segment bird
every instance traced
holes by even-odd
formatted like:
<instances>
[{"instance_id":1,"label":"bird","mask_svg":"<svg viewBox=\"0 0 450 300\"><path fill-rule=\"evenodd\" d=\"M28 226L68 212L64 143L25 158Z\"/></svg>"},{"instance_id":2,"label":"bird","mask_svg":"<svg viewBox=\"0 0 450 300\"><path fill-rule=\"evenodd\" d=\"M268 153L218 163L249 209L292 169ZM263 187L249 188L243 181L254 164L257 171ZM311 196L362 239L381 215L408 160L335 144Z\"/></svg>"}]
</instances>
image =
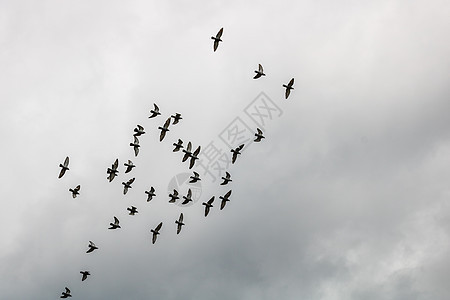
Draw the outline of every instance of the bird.
<instances>
[{"instance_id":1,"label":"bird","mask_svg":"<svg viewBox=\"0 0 450 300\"><path fill-rule=\"evenodd\" d=\"M135 136L139 136L143 134L145 134L144 128L141 125L137 125L137 128L134 128L134 132L136 132L132 135Z\"/></svg>"},{"instance_id":2,"label":"bird","mask_svg":"<svg viewBox=\"0 0 450 300\"><path fill-rule=\"evenodd\" d=\"M60 297L61 298L65 298L72 297L71 292L69 288L65 287L65 290Z\"/></svg>"},{"instance_id":3,"label":"bird","mask_svg":"<svg viewBox=\"0 0 450 300\"><path fill-rule=\"evenodd\" d=\"M193 201L191 197L192 197L192 193L191 189L189 189L186 196L183 196L184 201L181 203L184 205L192 201Z\"/></svg>"},{"instance_id":4,"label":"bird","mask_svg":"<svg viewBox=\"0 0 450 300\"><path fill-rule=\"evenodd\" d=\"M284 87L286 88L285 95L285 99L287 99L288 98L290 94L290 90L293 89L294 89L293 86L294 82L294 78L292 78L288 84L288 85L283 84L283 88Z\"/></svg>"},{"instance_id":5,"label":"bird","mask_svg":"<svg viewBox=\"0 0 450 300\"><path fill-rule=\"evenodd\" d=\"M135 156L137 156L139 152L139 147L140 147L139 143L139 139L135 136L134 137L134 143L130 143L130 147L131 145L134 149Z\"/></svg>"},{"instance_id":6,"label":"bird","mask_svg":"<svg viewBox=\"0 0 450 300\"><path fill-rule=\"evenodd\" d=\"M259 66L258 70L254 71L256 74L253 78L253 79L257 79L261 77L262 76L266 76L266 74L264 74L262 65L260 63Z\"/></svg>"},{"instance_id":7,"label":"bird","mask_svg":"<svg viewBox=\"0 0 450 300\"><path fill-rule=\"evenodd\" d=\"M225 185L232 181L230 173L226 172L226 176L225 177L221 177L221 179L225 180L221 183L221 185Z\"/></svg>"},{"instance_id":8,"label":"bird","mask_svg":"<svg viewBox=\"0 0 450 300\"><path fill-rule=\"evenodd\" d=\"M163 223L161 223L163 222L159 223L157 227L155 229L151 229L152 234L153 233L152 239L152 243L153 245L156 241L158 233L159 234L160 234L159 231L161 228Z\"/></svg>"},{"instance_id":9,"label":"bird","mask_svg":"<svg viewBox=\"0 0 450 300\"><path fill-rule=\"evenodd\" d=\"M221 199L222 199L221 204L220 210L222 210L225 206L227 201L231 201L229 199L230 194L231 196L232 190L229 191L223 196L218 197Z\"/></svg>"},{"instance_id":10,"label":"bird","mask_svg":"<svg viewBox=\"0 0 450 300\"><path fill-rule=\"evenodd\" d=\"M147 202L150 202L154 196L156 196L155 192L154 194L155 190L152 186L149 191L145 191L145 193L148 195Z\"/></svg>"},{"instance_id":11,"label":"bird","mask_svg":"<svg viewBox=\"0 0 450 300\"><path fill-rule=\"evenodd\" d=\"M60 178L64 175L67 170L69 170L68 166L69 164L69 157L67 156L64 161L64 163L58 166L62 168L60 171L58 178Z\"/></svg>"},{"instance_id":12,"label":"bird","mask_svg":"<svg viewBox=\"0 0 450 300\"><path fill-rule=\"evenodd\" d=\"M76 196L79 195L79 191L81 187L80 185L77 185L74 189L70 188L69 191L72 192L72 197L74 198L78 197Z\"/></svg>"},{"instance_id":13,"label":"bird","mask_svg":"<svg viewBox=\"0 0 450 300\"><path fill-rule=\"evenodd\" d=\"M80 272L82 275L82 281L86 280L88 275L91 275L89 271L80 271Z\"/></svg>"},{"instance_id":14,"label":"bird","mask_svg":"<svg viewBox=\"0 0 450 300\"><path fill-rule=\"evenodd\" d=\"M149 116L149 118L153 118L161 114L159 111L159 108L154 102L153 106L154 104L154 109L149 111L151 112L149 113L151 113L153 114Z\"/></svg>"},{"instance_id":15,"label":"bird","mask_svg":"<svg viewBox=\"0 0 450 300\"><path fill-rule=\"evenodd\" d=\"M131 186L131 184L134 182L135 178L133 178L131 179L126 182L122 182L122 183L124 186L123 194L125 195L128 191L129 188L133 188Z\"/></svg>"},{"instance_id":16,"label":"bird","mask_svg":"<svg viewBox=\"0 0 450 300\"><path fill-rule=\"evenodd\" d=\"M173 145L175 148L174 147L173 152L178 152L182 147L183 149L182 143L183 145L183 141L180 139L179 138L177 143L173 143Z\"/></svg>"},{"instance_id":17,"label":"bird","mask_svg":"<svg viewBox=\"0 0 450 300\"><path fill-rule=\"evenodd\" d=\"M116 159L114 163L113 162L112 167L107 169L107 174L109 174L110 175L106 178L110 180L108 181L110 182L117 176L118 170L117 171L118 165L118 159Z\"/></svg>"},{"instance_id":18,"label":"bird","mask_svg":"<svg viewBox=\"0 0 450 300\"><path fill-rule=\"evenodd\" d=\"M121 226L119 224L119 219L118 221L117 217L114 216L114 223L110 223L110 225L111 227L107 229L114 229L121 228Z\"/></svg>"},{"instance_id":19,"label":"bird","mask_svg":"<svg viewBox=\"0 0 450 300\"><path fill-rule=\"evenodd\" d=\"M261 129L257 128L257 133L255 133L256 139L255 138L254 142L259 142L264 138L266 138L263 135L263 131L262 133Z\"/></svg>"},{"instance_id":20,"label":"bird","mask_svg":"<svg viewBox=\"0 0 450 300\"><path fill-rule=\"evenodd\" d=\"M188 142L187 148L182 150L185 154L182 160L182 162L184 162L192 155L191 150L192 146L191 142Z\"/></svg>"},{"instance_id":21,"label":"bird","mask_svg":"<svg viewBox=\"0 0 450 300\"><path fill-rule=\"evenodd\" d=\"M130 172L135 166L131 160L128 160L128 163L124 163L124 164L127 168L125 172L126 173Z\"/></svg>"},{"instance_id":22,"label":"bird","mask_svg":"<svg viewBox=\"0 0 450 300\"><path fill-rule=\"evenodd\" d=\"M132 206L126 209L129 211L129 215L136 215L134 214L138 213L137 208L134 206Z\"/></svg>"},{"instance_id":23,"label":"bird","mask_svg":"<svg viewBox=\"0 0 450 300\"><path fill-rule=\"evenodd\" d=\"M214 48L213 46L214 51L214 53L217 49L220 41L221 42L222 42L221 37L223 33L223 28L221 28L218 33L217 33L215 37L212 37L210 38L214 40Z\"/></svg>"},{"instance_id":24,"label":"bird","mask_svg":"<svg viewBox=\"0 0 450 300\"><path fill-rule=\"evenodd\" d=\"M189 169L191 169L194 165L196 160L200 158L198 158L199 151L200 153L201 146L198 146L197 148L191 156Z\"/></svg>"},{"instance_id":25,"label":"bird","mask_svg":"<svg viewBox=\"0 0 450 300\"><path fill-rule=\"evenodd\" d=\"M175 221L175 222L177 225L177 234L179 234L181 230L183 225L186 225L183 222L183 213L181 213L178 220Z\"/></svg>"},{"instance_id":26,"label":"bird","mask_svg":"<svg viewBox=\"0 0 450 300\"><path fill-rule=\"evenodd\" d=\"M159 127L157 128L161 130L160 137L160 141L162 141L163 140L165 136L167 131L169 131L168 126L169 128L171 118L169 117L164 124L163 127Z\"/></svg>"},{"instance_id":27,"label":"bird","mask_svg":"<svg viewBox=\"0 0 450 300\"><path fill-rule=\"evenodd\" d=\"M232 154L233 153L232 159L232 163L233 165L236 160L238 155L242 153L240 151L243 149L244 145L245 144L241 144L241 145L234 149L231 149Z\"/></svg>"},{"instance_id":28,"label":"bird","mask_svg":"<svg viewBox=\"0 0 450 300\"><path fill-rule=\"evenodd\" d=\"M193 172L194 176L190 176L191 181L190 179L189 183L194 183L201 180L201 178L200 178L198 173L194 171Z\"/></svg>"},{"instance_id":29,"label":"bird","mask_svg":"<svg viewBox=\"0 0 450 300\"><path fill-rule=\"evenodd\" d=\"M184 118L181 117L181 114L177 113L175 115L171 115L171 116L174 120L172 124L174 125L178 123L179 123L180 120Z\"/></svg>"},{"instance_id":30,"label":"bird","mask_svg":"<svg viewBox=\"0 0 450 300\"><path fill-rule=\"evenodd\" d=\"M99 249L98 248L92 241L89 241L89 245L88 246L89 248L86 252L86 253L90 253L94 251L95 250Z\"/></svg>"},{"instance_id":31,"label":"bird","mask_svg":"<svg viewBox=\"0 0 450 300\"><path fill-rule=\"evenodd\" d=\"M178 195L178 191L175 189L174 189L172 194L169 194L169 196L171 199L170 198L169 203L173 203L176 202L177 199L179 199Z\"/></svg>"},{"instance_id":32,"label":"bird","mask_svg":"<svg viewBox=\"0 0 450 300\"><path fill-rule=\"evenodd\" d=\"M211 207L213 207L212 203L214 202L215 196L214 196L206 202L201 203L204 205L205 205L205 217L207 216L209 212Z\"/></svg>"}]
</instances>

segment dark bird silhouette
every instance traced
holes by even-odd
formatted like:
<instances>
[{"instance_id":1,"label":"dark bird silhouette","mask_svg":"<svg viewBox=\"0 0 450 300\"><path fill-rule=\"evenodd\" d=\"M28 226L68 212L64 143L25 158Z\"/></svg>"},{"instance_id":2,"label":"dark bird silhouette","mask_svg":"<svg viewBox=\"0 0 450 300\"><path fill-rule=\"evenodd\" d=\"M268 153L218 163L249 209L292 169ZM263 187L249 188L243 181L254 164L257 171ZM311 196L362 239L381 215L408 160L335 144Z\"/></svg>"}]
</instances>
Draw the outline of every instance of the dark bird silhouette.
<instances>
[{"instance_id":1,"label":"dark bird silhouette","mask_svg":"<svg viewBox=\"0 0 450 300\"><path fill-rule=\"evenodd\" d=\"M90 253L93 252L93 251L98 249L98 247L91 241L89 241L88 250L87 249L86 253Z\"/></svg>"},{"instance_id":2,"label":"dark bird silhouette","mask_svg":"<svg viewBox=\"0 0 450 300\"><path fill-rule=\"evenodd\" d=\"M154 109L150 111L151 115L150 114L149 118L153 118L161 114L159 110L159 108L154 102Z\"/></svg>"},{"instance_id":3,"label":"dark bird silhouette","mask_svg":"<svg viewBox=\"0 0 450 300\"><path fill-rule=\"evenodd\" d=\"M182 157L182 162L184 162L192 155L191 150L192 146L191 142L188 142L187 148L182 150L185 154L183 158Z\"/></svg>"},{"instance_id":4,"label":"dark bird silhouette","mask_svg":"<svg viewBox=\"0 0 450 300\"><path fill-rule=\"evenodd\" d=\"M114 223L110 223L110 226L112 226L107 229L114 229L121 228L121 226L119 224L119 219L118 221L117 217L114 216Z\"/></svg>"},{"instance_id":5,"label":"dark bird silhouette","mask_svg":"<svg viewBox=\"0 0 450 300\"><path fill-rule=\"evenodd\" d=\"M169 194L169 196L171 199L170 198L169 203L173 203L176 202L177 199L179 199L178 194L179 194L177 190L175 189L174 189L172 194Z\"/></svg>"},{"instance_id":6,"label":"dark bird silhouette","mask_svg":"<svg viewBox=\"0 0 450 300\"><path fill-rule=\"evenodd\" d=\"M214 40L214 47L213 45L214 53L217 49L220 41L221 42L222 42L221 37L223 33L223 28L221 28L218 33L217 33L215 37L212 37L210 38Z\"/></svg>"},{"instance_id":7,"label":"dark bird silhouette","mask_svg":"<svg viewBox=\"0 0 450 300\"><path fill-rule=\"evenodd\" d=\"M72 297L71 292L69 288L65 287L65 290L60 297L61 298L65 298Z\"/></svg>"},{"instance_id":8,"label":"dark bird silhouette","mask_svg":"<svg viewBox=\"0 0 450 300\"><path fill-rule=\"evenodd\" d=\"M233 153L232 159L232 163L233 165L236 160L238 155L242 154L241 153L240 151L243 149L244 145L245 144L241 144L241 145L234 149L231 149L232 154Z\"/></svg>"},{"instance_id":9,"label":"dark bird silhouette","mask_svg":"<svg viewBox=\"0 0 450 300\"><path fill-rule=\"evenodd\" d=\"M223 196L218 197L221 199L222 199L221 204L220 210L222 210L225 206L227 201L230 201L229 198L232 192L232 190L229 191Z\"/></svg>"},{"instance_id":10,"label":"dark bird silhouette","mask_svg":"<svg viewBox=\"0 0 450 300\"><path fill-rule=\"evenodd\" d=\"M128 160L128 163L124 163L124 164L127 168L125 172L126 173L130 172L135 166L131 160Z\"/></svg>"},{"instance_id":11,"label":"dark bird silhouette","mask_svg":"<svg viewBox=\"0 0 450 300\"><path fill-rule=\"evenodd\" d=\"M257 133L255 133L256 139L255 138L254 142L259 142L264 138L266 137L263 136L263 132L258 128L257 129Z\"/></svg>"},{"instance_id":12,"label":"dark bird silhouette","mask_svg":"<svg viewBox=\"0 0 450 300\"><path fill-rule=\"evenodd\" d=\"M213 206L212 203L214 202L215 196L214 196L206 202L201 203L204 205L205 205L205 217L207 216L210 210L210 208L214 207Z\"/></svg>"},{"instance_id":13,"label":"dark bird silhouette","mask_svg":"<svg viewBox=\"0 0 450 300\"><path fill-rule=\"evenodd\" d=\"M155 229L151 229L151 232L153 233L152 240L153 245L156 242L157 236L158 235L160 234L159 231L161 228L163 223L161 222Z\"/></svg>"},{"instance_id":14,"label":"dark bird silhouette","mask_svg":"<svg viewBox=\"0 0 450 300\"><path fill-rule=\"evenodd\" d=\"M58 178L60 178L64 175L67 170L69 170L68 166L69 164L69 158L68 155L65 159L63 164L59 164L59 167L63 168L60 171Z\"/></svg>"},{"instance_id":15,"label":"dark bird silhouette","mask_svg":"<svg viewBox=\"0 0 450 300\"><path fill-rule=\"evenodd\" d=\"M82 275L82 281L86 280L89 274L90 275L91 275L89 271L80 271L80 272Z\"/></svg>"},{"instance_id":16,"label":"dark bird silhouette","mask_svg":"<svg viewBox=\"0 0 450 300\"><path fill-rule=\"evenodd\" d=\"M192 198L192 193L191 189L189 189L186 196L183 196L184 201L181 203L184 205L192 201L193 201Z\"/></svg>"},{"instance_id":17,"label":"dark bird silhouette","mask_svg":"<svg viewBox=\"0 0 450 300\"><path fill-rule=\"evenodd\" d=\"M142 136L140 135L145 134L144 128L140 125L137 125L137 128L134 128L134 132L136 132L132 135L135 136Z\"/></svg>"},{"instance_id":18,"label":"dark bird silhouette","mask_svg":"<svg viewBox=\"0 0 450 300\"><path fill-rule=\"evenodd\" d=\"M182 143L183 145L183 141L180 139L179 138L177 143L173 143L173 145L175 148L174 147L173 152L178 152L182 147L183 149Z\"/></svg>"},{"instance_id":19,"label":"dark bird silhouette","mask_svg":"<svg viewBox=\"0 0 450 300\"><path fill-rule=\"evenodd\" d=\"M110 175L106 178L109 179L109 183L110 182L117 176L118 172L117 168L119 163L117 158L114 163L113 162L112 167L107 169L107 174L109 174Z\"/></svg>"},{"instance_id":20,"label":"dark bird silhouette","mask_svg":"<svg viewBox=\"0 0 450 300\"><path fill-rule=\"evenodd\" d=\"M149 202L153 199L152 198L156 196L155 191L155 190L152 186L149 191L145 191L146 194L148 195L147 202Z\"/></svg>"},{"instance_id":21,"label":"dark bird silhouette","mask_svg":"<svg viewBox=\"0 0 450 300\"><path fill-rule=\"evenodd\" d=\"M82 186L78 185L73 189L71 188L68 190L72 193L72 197L74 198L78 197L76 196L79 195L79 191L81 187Z\"/></svg>"},{"instance_id":22,"label":"dark bird silhouette","mask_svg":"<svg viewBox=\"0 0 450 300\"><path fill-rule=\"evenodd\" d=\"M134 206L132 206L126 209L129 211L129 215L136 215L134 214L138 213L137 208Z\"/></svg>"},{"instance_id":23,"label":"dark bird silhouette","mask_svg":"<svg viewBox=\"0 0 450 300\"><path fill-rule=\"evenodd\" d=\"M163 127L159 127L157 128L161 130L160 137L160 141L162 141L163 140L165 136L167 131L169 131L168 126L169 128L171 118L169 117L164 124Z\"/></svg>"},{"instance_id":24,"label":"dark bird silhouette","mask_svg":"<svg viewBox=\"0 0 450 300\"><path fill-rule=\"evenodd\" d=\"M131 145L134 149L135 156L137 156L139 152L139 147L140 147L139 143L139 139L135 136L134 137L134 143L130 143L130 147Z\"/></svg>"},{"instance_id":25,"label":"dark bird silhouette","mask_svg":"<svg viewBox=\"0 0 450 300\"><path fill-rule=\"evenodd\" d=\"M177 113L175 115L171 115L171 116L174 120L172 124L174 125L179 123L180 120L184 118L181 117L181 114Z\"/></svg>"},{"instance_id":26,"label":"dark bird silhouette","mask_svg":"<svg viewBox=\"0 0 450 300\"><path fill-rule=\"evenodd\" d=\"M199 159L198 156L199 153L201 148L199 145L196 150L194 152L190 157L191 158L190 160L190 164L189 169L191 169L194 165L196 160Z\"/></svg>"},{"instance_id":27,"label":"dark bird silhouette","mask_svg":"<svg viewBox=\"0 0 450 300\"><path fill-rule=\"evenodd\" d=\"M282 84L284 85L282 86L286 88L285 95L285 99L289 98L290 92L291 88L293 91L294 78L292 78L288 84L289 85Z\"/></svg>"},{"instance_id":28,"label":"dark bird silhouette","mask_svg":"<svg viewBox=\"0 0 450 300\"><path fill-rule=\"evenodd\" d=\"M200 178L198 173L194 171L193 172L194 176L190 176L191 181L190 179L189 183L194 183L201 180L201 178Z\"/></svg>"},{"instance_id":29,"label":"dark bird silhouette","mask_svg":"<svg viewBox=\"0 0 450 300\"><path fill-rule=\"evenodd\" d=\"M225 180L221 183L221 185L225 185L232 181L231 176L228 172L226 172L226 176L225 177L221 177L221 179Z\"/></svg>"},{"instance_id":30,"label":"dark bird silhouette","mask_svg":"<svg viewBox=\"0 0 450 300\"><path fill-rule=\"evenodd\" d=\"M259 66L258 70L254 71L256 74L253 78L253 79L257 79L261 77L262 76L266 76L266 74L264 74L263 68L261 64L259 64Z\"/></svg>"},{"instance_id":31,"label":"dark bird silhouette","mask_svg":"<svg viewBox=\"0 0 450 300\"><path fill-rule=\"evenodd\" d=\"M135 181L135 178L133 178L131 179L126 182L122 182L122 183L124 186L123 194L125 195L128 191L129 188L132 188L131 184Z\"/></svg>"},{"instance_id":32,"label":"dark bird silhouette","mask_svg":"<svg viewBox=\"0 0 450 300\"><path fill-rule=\"evenodd\" d=\"M179 234L181 230L183 225L186 225L183 222L183 213L181 213L178 220L175 221L175 222L177 225L177 234Z\"/></svg>"}]
</instances>

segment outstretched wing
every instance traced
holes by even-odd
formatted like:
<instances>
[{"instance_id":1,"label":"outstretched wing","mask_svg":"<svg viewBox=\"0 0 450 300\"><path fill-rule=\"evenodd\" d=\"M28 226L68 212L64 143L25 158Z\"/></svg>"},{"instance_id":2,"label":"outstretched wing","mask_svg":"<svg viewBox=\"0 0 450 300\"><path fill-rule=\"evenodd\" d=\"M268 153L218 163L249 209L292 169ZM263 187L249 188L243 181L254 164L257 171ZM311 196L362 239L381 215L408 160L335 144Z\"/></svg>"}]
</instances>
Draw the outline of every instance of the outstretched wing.
<instances>
[{"instance_id":1,"label":"outstretched wing","mask_svg":"<svg viewBox=\"0 0 450 300\"><path fill-rule=\"evenodd\" d=\"M232 190L228 191L224 196L224 198L228 199L232 192Z\"/></svg>"},{"instance_id":2,"label":"outstretched wing","mask_svg":"<svg viewBox=\"0 0 450 300\"><path fill-rule=\"evenodd\" d=\"M119 225L119 219L118 221L117 217L114 216L114 223L115 225Z\"/></svg>"},{"instance_id":3,"label":"outstretched wing","mask_svg":"<svg viewBox=\"0 0 450 300\"><path fill-rule=\"evenodd\" d=\"M67 167L69 163L69 159L68 155L65 159L64 163L62 164L66 167Z\"/></svg>"},{"instance_id":4,"label":"outstretched wing","mask_svg":"<svg viewBox=\"0 0 450 300\"><path fill-rule=\"evenodd\" d=\"M181 213L179 217L179 222L183 222L183 213Z\"/></svg>"},{"instance_id":5,"label":"outstretched wing","mask_svg":"<svg viewBox=\"0 0 450 300\"><path fill-rule=\"evenodd\" d=\"M216 35L216 38L219 39L220 39L223 33L223 29L222 27Z\"/></svg>"},{"instance_id":6,"label":"outstretched wing","mask_svg":"<svg viewBox=\"0 0 450 300\"><path fill-rule=\"evenodd\" d=\"M157 227L156 226L155 231L159 231L161 228L163 223L161 223L163 222L159 223Z\"/></svg>"},{"instance_id":7,"label":"outstretched wing","mask_svg":"<svg viewBox=\"0 0 450 300\"><path fill-rule=\"evenodd\" d=\"M289 87L292 87L294 83L294 78L292 78L288 84Z\"/></svg>"},{"instance_id":8,"label":"outstretched wing","mask_svg":"<svg viewBox=\"0 0 450 300\"><path fill-rule=\"evenodd\" d=\"M263 68L261 64L259 64L259 72L262 73L263 73Z\"/></svg>"}]
</instances>

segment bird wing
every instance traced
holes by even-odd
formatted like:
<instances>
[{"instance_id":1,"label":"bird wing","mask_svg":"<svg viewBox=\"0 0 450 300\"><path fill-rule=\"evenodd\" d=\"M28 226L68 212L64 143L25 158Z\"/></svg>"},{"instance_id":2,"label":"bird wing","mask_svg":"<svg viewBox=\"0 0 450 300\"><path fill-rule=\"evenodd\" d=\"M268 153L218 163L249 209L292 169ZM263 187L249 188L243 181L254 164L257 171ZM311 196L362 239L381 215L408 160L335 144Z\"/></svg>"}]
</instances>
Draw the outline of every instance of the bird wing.
<instances>
[{"instance_id":1,"label":"bird wing","mask_svg":"<svg viewBox=\"0 0 450 300\"><path fill-rule=\"evenodd\" d=\"M199 178L199 174L197 172L193 171L194 176L197 178Z\"/></svg>"},{"instance_id":2,"label":"bird wing","mask_svg":"<svg viewBox=\"0 0 450 300\"><path fill-rule=\"evenodd\" d=\"M159 108L154 102L154 110L155 112L159 112Z\"/></svg>"},{"instance_id":3,"label":"bird wing","mask_svg":"<svg viewBox=\"0 0 450 300\"><path fill-rule=\"evenodd\" d=\"M139 131L143 131L144 129L141 125L137 125Z\"/></svg>"},{"instance_id":4,"label":"bird wing","mask_svg":"<svg viewBox=\"0 0 450 300\"><path fill-rule=\"evenodd\" d=\"M73 190L78 191L79 191L81 187L80 185L77 185L75 189Z\"/></svg>"},{"instance_id":5,"label":"bird wing","mask_svg":"<svg viewBox=\"0 0 450 300\"><path fill-rule=\"evenodd\" d=\"M190 188L187 193L187 198L189 198L190 199L192 195L192 192Z\"/></svg>"},{"instance_id":6,"label":"bird wing","mask_svg":"<svg viewBox=\"0 0 450 300\"><path fill-rule=\"evenodd\" d=\"M164 139L166 132L165 130L162 130L160 134L160 141L162 141Z\"/></svg>"},{"instance_id":7,"label":"bird wing","mask_svg":"<svg viewBox=\"0 0 450 300\"><path fill-rule=\"evenodd\" d=\"M222 199L221 204L220 210L222 210L225 206L226 204L226 200L224 199Z\"/></svg>"},{"instance_id":8,"label":"bird wing","mask_svg":"<svg viewBox=\"0 0 450 300\"><path fill-rule=\"evenodd\" d=\"M214 42L214 49L213 47L214 52L217 50L219 43L218 39L217 41L216 39Z\"/></svg>"},{"instance_id":9,"label":"bird wing","mask_svg":"<svg viewBox=\"0 0 450 300\"><path fill-rule=\"evenodd\" d=\"M134 138L134 144L139 145L139 140L135 135Z\"/></svg>"},{"instance_id":10,"label":"bird wing","mask_svg":"<svg viewBox=\"0 0 450 300\"><path fill-rule=\"evenodd\" d=\"M163 127L167 129L168 128L170 124L171 118L169 117L164 124L164 126Z\"/></svg>"},{"instance_id":11,"label":"bird wing","mask_svg":"<svg viewBox=\"0 0 450 300\"><path fill-rule=\"evenodd\" d=\"M87 274L85 273L81 273L83 274L82 278L82 282L83 281L87 279Z\"/></svg>"},{"instance_id":12,"label":"bird wing","mask_svg":"<svg viewBox=\"0 0 450 300\"><path fill-rule=\"evenodd\" d=\"M154 232L153 231L152 242L154 244L156 242L157 234Z\"/></svg>"},{"instance_id":13,"label":"bird wing","mask_svg":"<svg viewBox=\"0 0 450 300\"><path fill-rule=\"evenodd\" d=\"M253 78L253 79L257 79L261 77L261 74L257 72L257 73Z\"/></svg>"},{"instance_id":14,"label":"bird wing","mask_svg":"<svg viewBox=\"0 0 450 300\"><path fill-rule=\"evenodd\" d=\"M196 156L198 155L201 149L201 146L198 146L196 150L194 151L193 155Z\"/></svg>"},{"instance_id":15,"label":"bird wing","mask_svg":"<svg viewBox=\"0 0 450 300\"><path fill-rule=\"evenodd\" d=\"M219 39L220 39L223 33L223 29L222 27L216 35L216 38Z\"/></svg>"},{"instance_id":16,"label":"bird wing","mask_svg":"<svg viewBox=\"0 0 450 300\"><path fill-rule=\"evenodd\" d=\"M261 64L259 64L259 72L263 73L263 68Z\"/></svg>"},{"instance_id":17,"label":"bird wing","mask_svg":"<svg viewBox=\"0 0 450 300\"><path fill-rule=\"evenodd\" d=\"M70 293L71 292L69 288L65 287L65 289L66 293Z\"/></svg>"},{"instance_id":18,"label":"bird wing","mask_svg":"<svg viewBox=\"0 0 450 300\"><path fill-rule=\"evenodd\" d=\"M208 205L205 205L205 217L208 215L210 208Z\"/></svg>"},{"instance_id":19,"label":"bird wing","mask_svg":"<svg viewBox=\"0 0 450 300\"><path fill-rule=\"evenodd\" d=\"M290 89L288 88L286 88L285 94L285 98L286 100L289 96L290 94Z\"/></svg>"},{"instance_id":20,"label":"bird wing","mask_svg":"<svg viewBox=\"0 0 450 300\"><path fill-rule=\"evenodd\" d=\"M68 166L69 162L69 157L67 156L64 161L63 165L66 167Z\"/></svg>"},{"instance_id":21,"label":"bird wing","mask_svg":"<svg viewBox=\"0 0 450 300\"><path fill-rule=\"evenodd\" d=\"M150 193L154 193L155 191L154 187L151 187L150 189Z\"/></svg>"},{"instance_id":22,"label":"bird wing","mask_svg":"<svg viewBox=\"0 0 450 300\"><path fill-rule=\"evenodd\" d=\"M183 222L183 213L181 213L179 217L179 222Z\"/></svg>"},{"instance_id":23,"label":"bird wing","mask_svg":"<svg viewBox=\"0 0 450 300\"><path fill-rule=\"evenodd\" d=\"M243 149L245 145L246 144L241 144L238 148L239 151Z\"/></svg>"},{"instance_id":24,"label":"bird wing","mask_svg":"<svg viewBox=\"0 0 450 300\"><path fill-rule=\"evenodd\" d=\"M119 225L119 219L118 221L117 217L114 216L114 223L115 225Z\"/></svg>"},{"instance_id":25,"label":"bird wing","mask_svg":"<svg viewBox=\"0 0 450 300\"><path fill-rule=\"evenodd\" d=\"M232 161L233 165L236 160L238 154L236 153L238 152L233 152Z\"/></svg>"},{"instance_id":26,"label":"bird wing","mask_svg":"<svg viewBox=\"0 0 450 300\"><path fill-rule=\"evenodd\" d=\"M191 152L192 147L192 143L190 142L189 141L186 149L186 151Z\"/></svg>"},{"instance_id":27,"label":"bird wing","mask_svg":"<svg viewBox=\"0 0 450 300\"><path fill-rule=\"evenodd\" d=\"M210 200L209 199L207 203L211 205L214 201L215 200L215 196L213 196Z\"/></svg>"},{"instance_id":28,"label":"bird wing","mask_svg":"<svg viewBox=\"0 0 450 300\"><path fill-rule=\"evenodd\" d=\"M118 166L119 163L117 158L112 166L112 169L115 170L119 167Z\"/></svg>"},{"instance_id":29,"label":"bird wing","mask_svg":"<svg viewBox=\"0 0 450 300\"><path fill-rule=\"evenodd\" d=\"M175 196L178 196L178 192L175 188L174 191L173 195Z\"/></svg>"},{"instance_id":30,"label":"bird wing","mask_svg":"<svg viewBox=\"0 0 450 300\"><path fill-rule=\"evenodd\" d=\"M294 83L294 78L292 78L288 84L289 87L292 87Z\"/></svg>"},{"instance_id":31,"label":"bird wing","mask_svg":"<svg viewBox=\"0 0 450 300\"><path fill-rule=\"evenodd\" d=\"M159 231L161 228L163 223L161 223L163 222L159 223L157 227L156 226L155 231Z\"/></svg>"},{"instance_id":32,"label":"bird wing","mask_svg":"<svg viewBox=\"0 0 450 300\"><path fill-rule=\"evenodd\" d=\"M260 130L262 129L257 128L257 131L259 135L262 135L264 133Z\"/></svg>"},{"instance_id":33,"label":"bird wing","mask_svg":"<svg viewBox=\"0 0 450 300\"><path fill-rule=\"evenodd\" d=\"M135 180L135 178L133 178L129 180L128 183L129 184L131 185Z\"/></svg>"},{"instance_id":34,"label":"bird wing","mask_svg":"<svg viewBox=\"0 0 450 300\"><path fill-rule=\"evenodd\" d=\"M228 191L224 196L224 198L227 198L231 195L232 191L233 190Z\"/></svg>"}]
</instances>

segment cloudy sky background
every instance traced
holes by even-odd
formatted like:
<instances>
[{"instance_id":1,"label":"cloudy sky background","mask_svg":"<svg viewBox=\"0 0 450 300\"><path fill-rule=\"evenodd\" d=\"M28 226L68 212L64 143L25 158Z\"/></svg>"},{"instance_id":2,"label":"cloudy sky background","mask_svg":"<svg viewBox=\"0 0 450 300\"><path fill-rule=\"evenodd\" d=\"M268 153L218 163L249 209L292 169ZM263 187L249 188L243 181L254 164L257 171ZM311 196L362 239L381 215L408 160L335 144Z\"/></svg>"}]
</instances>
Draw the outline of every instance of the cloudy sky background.
<instances>
[{"instance_id":1,"label":"cloudy sky background","mask_svg":"<svg viewBox=\"0 0 450 300\"><path fill-rule=\"evenodd\" d=\"M450 255L450 168L449 1L322 1L202 1L70 1L4 1L0 3L0 124L2 172L2 206L0 212L0 299L57 299L66 285L76 299L311 299L449 299ZM266 125L264 142L250 146L230 170L234 180L229 188L205 178L201 200L187 208L167 204L167 185L174 175L188 171L170 144L180 137L206 147L262 91L283 110L283 115ZM234 191L226 208L220 212L218 200L206 219L201 202L230 190ZM184 119L159 144L158 127L174 112L180 112ZM148 133L141 138L141 153L135 159L130 144L135 124L143 125ZM106 169L119 157L120 175L110 184L106 179ZM224 26L223 42L214 54L210 37ZM295 89L285 101L282 85L295 76ZM59 164L70 155L70 171L58 180ZM156 244L152 246L150 231L162 220L164 224ZM183 211L186 225L177 237L174 222ZM121 182L136 176L132 189L123 197ZM259 62L264 66L267 76L256 81L252 78ZM164 115L155 119L147 118L155 101ZM123 163L131 158L137 166L132 173L124 175ZM114 215L121 220L122 230L106 230ZM143 190L155 186L157 197L148 204ZM67 190L81 183L81 194L75 201ZM101 248L90 255L85 253L89 239ZM126 214L127 206L136 205L140 213L133 217ZM79 270L90 270L92 275L83 283Z\"/></svg>"}]
</instances>

